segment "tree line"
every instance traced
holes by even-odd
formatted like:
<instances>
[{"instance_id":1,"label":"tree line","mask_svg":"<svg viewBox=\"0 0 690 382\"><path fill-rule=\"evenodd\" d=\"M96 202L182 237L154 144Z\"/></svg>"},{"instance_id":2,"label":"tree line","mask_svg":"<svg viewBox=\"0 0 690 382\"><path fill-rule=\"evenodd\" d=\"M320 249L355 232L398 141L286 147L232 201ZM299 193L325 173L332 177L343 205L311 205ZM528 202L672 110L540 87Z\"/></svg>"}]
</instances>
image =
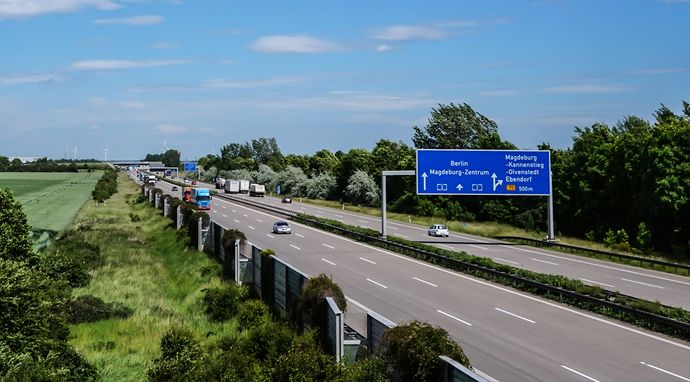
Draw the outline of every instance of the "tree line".
<instances>
[{"instance_id":1,"label":"tree line","mask_svg":"<svg viewBox=\"0 0 690 382\"><path fill-rule=\"evenodd\" d=\"M572 147L555 150L543 142L537 148L551 151L557 233L601 241L619 249L647 251L657 250L687 255L690 250L690 106L683 101L683 114L677 115L663 104L655 114L653 123L634 116L627 116L613 126L597 123L589 127L575 127ZM518 149L515 145L501 138L496 122L474 110L469 104L440 104L432 110L426 127L413 126L413 146L384 139L379 140L372 149L354 148L346 152L323 149L311 154L283 154L274 138L261 138L243 143L231 143L223 147L220 155L206 155L197 161L204 170L201 175L209 180L217 176L234 179L247 179L264 184L271 190L281 189L281 193L313 198L328 199L373 206L379 202L380 175L383 170L406 170L415 168L415 149ZM391 211L463 221L497 221L532 230L546 230L546 198L516 197L416 196L413 177L394 177L388 180L387 197Z\"/></svg>"}]
</instances>

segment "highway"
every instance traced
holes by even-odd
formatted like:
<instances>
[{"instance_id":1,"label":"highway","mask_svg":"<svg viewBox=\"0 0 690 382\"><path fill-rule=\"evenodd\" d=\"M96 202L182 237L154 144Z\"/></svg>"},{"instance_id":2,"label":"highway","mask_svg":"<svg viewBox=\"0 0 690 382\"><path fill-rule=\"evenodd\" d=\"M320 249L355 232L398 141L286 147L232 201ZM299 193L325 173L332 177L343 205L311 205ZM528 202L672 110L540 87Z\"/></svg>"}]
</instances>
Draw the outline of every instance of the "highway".
<instances>
[{"instance_id":1,"label":"highway","mask_svg":"<svg viewBox=\"0 0 690 382\"><path fill-rule=\"evenodd\" d=\"M252 243L260 247L273 249L281 259L310 275L325 273L331 275L348 297L397 323L419 320L443 327L461 344L475 367L501 381L690 381L690 343L674 339L552 302L484 281L298 224L292 222L293 234L279 236L271 233L271 226L279 217L215 197L210 214L213 220L227 228L235 228L244 232ZM158 187L171 192L168 184L159 182ZM297 203L292 208L304 208Z\"/></svg>"}]
</instances>

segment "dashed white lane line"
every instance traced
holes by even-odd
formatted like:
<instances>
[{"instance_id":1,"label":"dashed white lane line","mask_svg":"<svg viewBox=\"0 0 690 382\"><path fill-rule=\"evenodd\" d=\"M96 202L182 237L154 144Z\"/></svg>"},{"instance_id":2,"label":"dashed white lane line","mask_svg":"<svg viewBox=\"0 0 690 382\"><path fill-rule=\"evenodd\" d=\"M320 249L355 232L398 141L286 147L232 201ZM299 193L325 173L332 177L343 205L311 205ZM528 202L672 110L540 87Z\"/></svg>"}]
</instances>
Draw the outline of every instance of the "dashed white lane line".
<instances>
[{"instance_id":1,"label":"dashed white lane line","mask_svg":"<svg viewBox=\"0 0 690 382\"><path fill-rule=\"evenodd\" d=\"M325 243L322 243L322 245L331 249L335 249L334 247Z\"/></svg>"},{"instance_id":2,"label":"dashed white lane line","mask_svg":"<svg viewBox=\"0 0 690 382\"><path fill-rule=\"evenodd\" d=\"M235 221L233 222L240 223L240 221L236 219L232 219Z\"/></svg>"},{"instance_id":3,"label":"dashed white lane line","mask_svg":"<svg viewBox=\"0 0 690 382\"><path fill-rule=\"evenodd\" d=\"M394 230L399 230L399 228L395 227L387 227Z\"/></svg>"},{"instance_id":4,"label":"dashed white lane line","mask_svg":"<svg viewBox=\"0 0 690 382\"><path fill-rule=\"evenodd\" d=\"M327 263L335 266L336 265L335 263L323 258L321 258L321 260Z\"/></svg>"},{"instance_id":5,"label":"dashed white lane line","mask_svg":"<svg viewBox=\"0 0 690 382\"><path fill-rule=\"evenodd\" d=\"M359 259L369 263L372 264L376 265L376 262L370 260L362 257L359 257Z\"/></svg>"},{"instance_id":6,"label":"dashed white lane line","mask_svg":"<svg viewBox=\"0 0 690 382\"><path fill-rule=\"evenodd\" d=\"M253 230L255 230L255 227L251 226L249 226L247 227Z\"/></svg>"},{"instance_id":7,"label":"dashed white lane line","mask_svg":"<svg viewBox=\"0 0 690 382\"><path fill-rule=\"evenodd\" d=\"M684 381L686 381L690 382L690 378L687 378L683 376L677 374L664 369L642 361L641 360L640 364L644 365L656 370L667 374L675 377Z\"/></svg>"},{"instance_id":8,"label":"dashed white lane line","mask_svg":"<svg viewBox=\"0 0 690 382\"><path fill-rule=\"evenodd\" d=\"M495 310L499 311L506 314L520 319L531 323L533 324L536 323L535 321L531 320L513 313L499 308L495 306Z\"/></svg>"},{"instance_id":9,"label":"dashed white lane line","mask_svg":"<svg viewBox=\"0 0 690 382\"><path fill-rule=\"evenodd\" d=\"M266 233L266 237L267 236L270 238L275 238L273 235Z\"/></svg>"},{"instance_id":10,"label":"dashed white lane line","mask_svg":"<svg viewBox=\"0 0 690 382\"><path fill-rule=\"evenodd\" d=\"M363 220L358 220L358 222L367 224L370 222Z\"/></svg>"},{"instance_id":11,"label":"dashed white lane line","mask_svg":"<svg viewBox=\"0 0 690 382\"><path fill-rule=\"evenodd\" d=\"M342 217L344 216L336 214L335 216L340 218L344 218Z\"/></svg>"},{"instance_id":12,"label":"dashed white lane line","mask_svg":"<svg viewBox=\"0 0 690 382\"><path fill-rule=\"evenodd\" d=\"M413 277L414 280L418 281L423 283L434 287L438 287L437 285L432 283L416 277Z\"/></svg>"},{"instance_id":13,"label":"dashed white lane line","mask_svg":"<svg viewBox=\"0 0 690 382\"><path fill-rule=\"evenodd\" d=\"M248 215L247 214L243 214L244 217L248 217Z\"/></svg>"},{"instance_id":14,"label":"dashed white lane line","mask_svg":"<svg viewBox=\"0 0 690 382\"><path fill-rule=\"evenodd\" d=\"M600 381L585 374L571 368L564 365L561 365L561 367L588 380L594 382L600 382Z\"/></svg>"},{"instance_id":15,"label":"dashed white lane line","mask_svg":"<svg viewBox=\"0 0 690 382\"><path fill-rule=\"evenodd\" d=\"M222 206L223 210L224 209L228 208L226 206Z\"/></svg>"},{"instance_id":16,"label":"dashed white lane line","mask_svg":"<svg viewBox=\"0 0 690 382\"><path fill-rule=\"evenodd\" d=\"M236 213L237 211L235 209L231 209L232 212Z\"/></svg>"},{"instance_id":17,"label":"dashed white lane line","mask_svg":"<svg viewBox=\"0 0 690 382\"><path fill-rule=\"evenodd\" d=\"M560 265L557 263L548 261L535 258L531 258L531 260L547 264L556 266Z\"/></svg>"},{"instance_id":18,"label":"dashed white lane line","mask_svg":"<svg viewBox=\"0 0 690 382\"><path fill-rule=\"evenodd\" d=\"M642 282L628 279L625 278L621 278L621 280L626 281L632 283L643 285L660 289L664 289L664 287L652 284Z\"/></svg>"},{"instance_id":19,"label":"dashed white lane line","mask_svg":"<svg viewBox=\"0 0 690 382\"><path fill-rule=\"evenodd\" d=\"M471 244L469 244L470 247L479 248L477 249L485 250L489 250L488 248L477 245Z\"/></svg>"},{"instance_id":20,"label":"dashed white lane line","mask_svg":"<svg viewBox=\"0 0 690 382\"><path fill-rule=\"evenodd\" d=\"M580 280L591 284L594 284L606 286L610 288L615 288L615 286L613 285L608 284L596 281L583 278L580 278Z\"/></svg>"},{"instance_id":21,"label":"dashed white lane line","mask_svg":"<svg viewBox=\"0 0 690 382\"><path fill-rule=\"evenodd\" d=\"M519 265L519 263L514 261L509 260L501 258L495 257L494 260L505 262L517 265Z\"/></svg>"},{"instance_id":22,"label":"dashed white lane line","mask_svg":"<svg viewBox=\"0 0 690 382\"><path fill-rule=\"evenodd\" d=\"M301 248L296 246L292 244L288 244L291 246L289 247L292 247L298 250L301 250Z\"/></svg>"},{"instance_id":23,"label":"dashed white lane line","mask_svg":"<svg viewBox=\"0 0 690 382\"><path fill-rule=\"evenodd\" d=\"M295 233L295 235L301 238L304 238L304 236L298 233Z\"/></svg>"},{"instance_id":24,"label":"dashed white lane line","mask_svg":"<svg viewBox=\"0 0 690 382\"><path fill-rule=\"evenodd\" d=\"M225 214L223 214L221 215L225 218L227 218L229 217Z\"/></svg>"},{"instance_id":25,"label":"dashed white lane line","mask_svg":"<svg viewBox=\"0 0 690 382\"><path fill-rule=\"evenodd\" d=\"M263 220L257 218L256 220L259 222L263 222Z\"/></svg>"},{"instance_id":26,"label":"dashed white lane line","mask_svg":"<svg viewBox=\"0 0 690 382\"><path fill-rule=\"evenodd\" d=\"M443 311L437 309L436 311L459 322L460 322L468 326L472 326L472 324Z\"/></svg>"},{"instance_id":27,"label":"dashed white lane line","mask_svg":"<svg viewBox=\"0 0 690 382\"><path fill-rule=\"evenodd\" d=\"M388 289L388 287L382 284L368 278L366 280L385 289Z\"/></svg>"}]
</instances>

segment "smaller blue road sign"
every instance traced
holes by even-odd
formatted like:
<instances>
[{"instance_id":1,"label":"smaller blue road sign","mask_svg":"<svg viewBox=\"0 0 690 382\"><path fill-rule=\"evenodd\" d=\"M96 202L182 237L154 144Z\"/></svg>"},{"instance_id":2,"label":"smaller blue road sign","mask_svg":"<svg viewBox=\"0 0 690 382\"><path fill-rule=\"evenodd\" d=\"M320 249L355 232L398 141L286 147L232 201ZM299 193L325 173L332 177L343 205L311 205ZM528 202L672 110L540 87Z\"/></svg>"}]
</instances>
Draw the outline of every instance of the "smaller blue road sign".
<instances>
[{"instance_id":1,"label":"smaller blue road sign","mask_svg":"<svg viewBox=\"0 0 690 382\"><path fill-rule=\"evenodd\" d=\"M452 150L418 149L417 154L417 166L416 170L417 186L417 194L426 195L502 195L547 196L551 195L550 151L500 150Z\"/></svg>"},{"instance_id":2,"label":"smaller blue road sign","mask_svg":"<svg viewBox=\"0 0 690 382\"><path fill-rule=\"evenodd\" d=\"M195 172L196 170L196 163L190 162L186 162L182 165L185 167L183 167L185 172Z\"/></svg>"}]
</instances>

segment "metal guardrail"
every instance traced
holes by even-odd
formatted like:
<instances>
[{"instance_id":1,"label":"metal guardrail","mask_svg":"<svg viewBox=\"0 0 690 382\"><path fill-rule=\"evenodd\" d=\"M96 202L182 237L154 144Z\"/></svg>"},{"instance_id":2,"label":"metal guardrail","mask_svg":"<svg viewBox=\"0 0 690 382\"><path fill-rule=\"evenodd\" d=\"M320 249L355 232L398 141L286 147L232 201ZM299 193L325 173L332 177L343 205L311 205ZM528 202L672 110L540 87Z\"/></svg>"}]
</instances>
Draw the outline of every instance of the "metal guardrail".
<instances>
[{"instance_id":1,"label":"metal guardrail","mask_svg":"<svg viewBox=\"0 0 690 382\"><path fill-rule=\"evenodd\" d=\"M638 262L642 267L642 264L656 265L670 268L678 270L685 270L690 276L690 265L682 264L647 258L615 252L588 248L567 244L557 243L529 238L514 236L494 236L495 239L527 243L530 245L541 247L547 247L564 249L574 253L577 252L585 253L612 258L616 258L620 260L624 259L630 262Z\"/></svg>"},{"instance_id":2,"label":"metal guardrail","mask_svg":"<svg viewBox=\"0 0 690 382\"><path fill-rule=\"evenodd\" d=\"M690 333L690 323L683 322L642 310L637 309L606 300L560 288L522 277L506 273L479 265L451 258L424 250L389 241L378 237L374 237L325 223L301 217L295 212L254 202L240 198L219 195L219 197L294 218L298 221L303 221L313 225L344 233L351 236L356 237L365 242L382 244L386 247L402 250L431 259L437 264L443 264L454 265L459 268L463 268L483 272L490 275L502 278L551 294L556 294L610 309L620 313L625 313L676 329Z\"/></svg>"}]
</instances>

